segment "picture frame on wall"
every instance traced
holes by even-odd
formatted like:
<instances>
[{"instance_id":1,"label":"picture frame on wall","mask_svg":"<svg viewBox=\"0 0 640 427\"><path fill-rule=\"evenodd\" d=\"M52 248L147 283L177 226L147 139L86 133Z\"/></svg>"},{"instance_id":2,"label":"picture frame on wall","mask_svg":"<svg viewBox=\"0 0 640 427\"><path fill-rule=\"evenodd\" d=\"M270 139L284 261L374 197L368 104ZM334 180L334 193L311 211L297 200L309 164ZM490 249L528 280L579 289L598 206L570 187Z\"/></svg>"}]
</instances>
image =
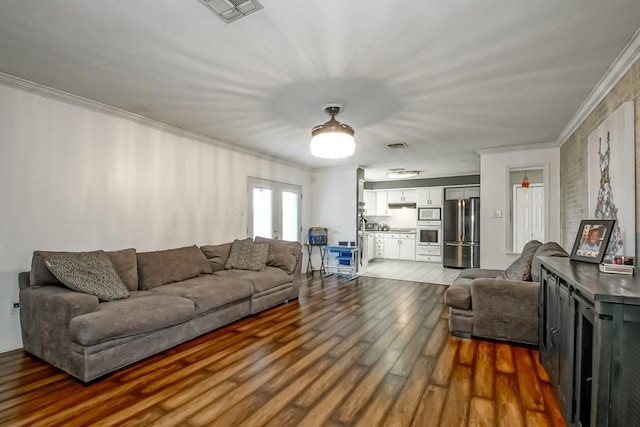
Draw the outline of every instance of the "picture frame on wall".
<instances>
[{"instance_id":1,"label":"picture frame on wall","mask_svg":"<svg viewBox=\"0 0 640 427\"><path fill-rule=\"evenodd\" d=\"M587 220L582 220L574 243L570 258L572 260L593 263L601 263L605 255L610 238L615 226L615 220L600 220L591 219Z\"/></svg>"}]
</instances>

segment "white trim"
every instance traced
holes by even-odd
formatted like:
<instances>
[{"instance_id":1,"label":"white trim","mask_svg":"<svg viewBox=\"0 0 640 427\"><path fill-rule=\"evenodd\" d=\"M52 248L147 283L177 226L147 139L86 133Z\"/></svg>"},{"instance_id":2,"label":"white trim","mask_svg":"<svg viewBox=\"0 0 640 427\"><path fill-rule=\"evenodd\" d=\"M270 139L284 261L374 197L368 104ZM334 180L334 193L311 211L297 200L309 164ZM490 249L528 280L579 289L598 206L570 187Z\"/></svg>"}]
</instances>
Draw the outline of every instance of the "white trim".
<instances>
[{"instance_id":1,"label":"white trim","mask_svg":"<svg viewBox=\"0 0 640 427\"><path fill-rule=\"evenodd\" d=\"M562 146L599 104L640 57L640 27L607 71L584 101L572 118L558 136L557 141L558 146Z\"/></svg>"},{"instance_id":2,"label":"white trim","mask_svg":"<svg viewBox=\"0 0 640 427\"><path fill-rule=\"evenodd\" d=\"M476 150L476 153L480 155L480 156L485 155L496 154L508 152L539 149L553 148L557 146L557 144L554 140L549 142L535 143L514 145L510 146L498 147Z\"/></svg>"},{"instance_id":3,"label":"white trim","mask_svg":"<svg viewBox=\"0 0 640 427\"><path fill-rule=\"evenodd\" d=\"M5 86L14 88L83 108L130 121L181 137L187 138L221 148L288 166L294 167L304 171L311 171L310 167L275 157L197 133L155 120L108 105L76 95L0 72L0 84Z\"/></svg>"}]
</instances>

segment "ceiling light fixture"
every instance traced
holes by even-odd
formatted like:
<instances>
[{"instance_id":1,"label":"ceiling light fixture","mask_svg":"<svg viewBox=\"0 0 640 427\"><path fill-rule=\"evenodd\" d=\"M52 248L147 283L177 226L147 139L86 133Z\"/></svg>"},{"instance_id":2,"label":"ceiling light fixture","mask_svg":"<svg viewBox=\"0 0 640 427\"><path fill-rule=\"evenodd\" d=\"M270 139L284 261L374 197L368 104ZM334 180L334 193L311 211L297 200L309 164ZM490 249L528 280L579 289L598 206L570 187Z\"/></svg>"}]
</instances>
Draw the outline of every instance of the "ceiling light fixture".
<instances>
[{"instance_id":1,"label":"ceiling light fixture","mask_svg":"<svg viewBox=\"0 0 640 427\"><path fill-rule=\"evenodd\" d=\"M393 170L386 174L388 178L407 178L417 176L421 173L419 171L411 170Z\"/></svg>"},{"instance_id":2,"label":"ceiling light fixture","mask_svg":"<svg viewBox=\"0 0 640 427\"><path fill-rule=\"evenodd\" d=\"M311 154L317 157L331 159L345 158L353 155L355 148L354 130L350 126L338 122L334 117L343 110L341 104L332 103L324 106L322 110L331 115L331 119L324 124L314 127L311 132L312 136L310 147Z\"/></svg>"}]
</instances>

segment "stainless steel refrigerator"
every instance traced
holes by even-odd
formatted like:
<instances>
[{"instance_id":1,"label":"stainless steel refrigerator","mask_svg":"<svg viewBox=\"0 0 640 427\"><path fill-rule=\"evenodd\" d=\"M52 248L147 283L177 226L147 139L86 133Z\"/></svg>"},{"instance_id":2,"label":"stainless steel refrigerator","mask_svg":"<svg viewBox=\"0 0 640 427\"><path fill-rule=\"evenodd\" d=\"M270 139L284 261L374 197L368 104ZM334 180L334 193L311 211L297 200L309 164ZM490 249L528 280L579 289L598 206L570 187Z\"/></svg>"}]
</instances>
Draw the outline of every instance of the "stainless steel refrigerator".
<instances>
[{"instance_id":1,"label":"stainless steel refrigerator","mask_svg":"<svg viewBox=\"0 0 640 427\"><path fill-rule=\"evenodd\" d=\"M447 267L460 268L479 267L480 263L480 199L476 198L469 199L446 200L444 205L443 222L443 265Z\"/></svg>"}]
</instances>

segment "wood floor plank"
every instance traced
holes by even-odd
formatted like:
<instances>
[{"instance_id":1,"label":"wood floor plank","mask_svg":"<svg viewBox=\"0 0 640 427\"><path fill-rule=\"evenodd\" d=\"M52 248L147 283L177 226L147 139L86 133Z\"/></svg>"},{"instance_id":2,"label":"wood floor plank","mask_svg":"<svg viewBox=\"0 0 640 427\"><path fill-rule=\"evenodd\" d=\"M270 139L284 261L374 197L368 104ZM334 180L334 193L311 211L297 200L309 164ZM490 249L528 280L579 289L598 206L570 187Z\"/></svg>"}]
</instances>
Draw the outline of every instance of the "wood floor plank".
<instances>
[{"instance_id":1,"label":"wood floor plank","mask_svg":"<svg viewBox=\"0 0 640 427\"><path fill-rule=\"evenodd\" d=\"M469 418L468 427L493 427L496 425L495 414L495 403L491 400L478 397L472 397L470 405Z\"/></svg>"},{"instance_id":2,"label":"wood floor plank","mask_svg":"<svg viewBox=\"0 0 640 427\"><path fill-rule=\"evenodd\" d=\"M383 381L375 395L370 401L369 405L359 418L354 420L356 427L371 427L378 426L384 418L389 408L393 403L397 396L405 381L406 378L391 374L388 374Z\"/></svg>"},{"instance_id":3,"label":"wood floor plank","mask_svg":"<svg viewBox=\"0 0 640 427\"><path fill-rule=\"evenodd\" d=\"M449 389L442 413L441 420L441 425L448 426L452 426L467 425L468 421L470 399L471 397L471 382L472 372L470 367L462 365L457 365L452 375Z\"/></svg>"},{"instance_id":4,"label":"wood floor plank","mask_svg":"<svg viewBox=\"0 0 640 427\"><path fill-rule=\"evenodd\" d=\"M459 357L459 363L466 365L472 365L474 359L477 343L477 341L469 339L462 339L460 344Z\"/></svg>"},{"instance_id":5,"label":"wood floor plank","mask_svg":"<svg viewBox=\"0 0 640 427\"><path fill-rule=\"evenodd\" d=\"M451 338L446 343L444 348L440 354L436 365L431 376L430 382L436 385L444 386L448 386L450 378L456 362L456 356L459 346L460 339L456 338Z\"/></svg>"},{"instance_id":6,"label":"wood floor plank","mask_svg":"<svg viewBox=\"0 0 640 427\"><path fill-rule=\"evenodd\" d=\"M501 427L519 427L524 426L523 412L518 397L518 389L517 382L514 376L498 373L496 376L496 399L497 425Z\"/></svg>"},{"instance_id":7,"label":"wood floor plank","mask_svg":"<svg viewBox=\"0 0 640 427\"><path fill-rule=\"evenodd\" d=\"M440 425L440 418L448 390L447 388L432 385L428 385L422 396L420 404L416 412L412 425L414 427L434 427Z\"/></svg>"},{"instance_id":8,"label":"wood floor plank","mask_svg":"<svg viewBox=\"0 0 640 427\"><path fill-rule=\"evenodd\" d=\"M529 349L521 347L515 347L512 352L515 360L516 369L518 382L522 405L524 409L539 411L544 411L544 399L535 369L533 361L531 359Z\"/></svg>"},{"instance_id":9,"label":"wood floor plank","mask_svg":"<svg viewBox=\"0 0 640 427\"><path fill-rule=\"evenodd\" d=\"M420 397L425 389L430 375L435 364L435 358L420 357L415 363L408 378L384 421L383 425L389 427L401 427L410 425L417 408L420 402Z\"/></svg>"},{"instance_id":10,"label":"wood floor plank","mask_svg":"<svg viewBox=\"0 0 640 427\"><path fill-rule=\"evenodd\" d=\"M511 374L515 373L515 367L512 353L512 349L509 345L502 343L497 343L496 346L496 368L499 372L504 373Z\"/></svg>"},{"instance_id":11,"label":"wood floor plank","mask_svg":"<svg viewBox=\"0 0 640 427\"><path fill-rule=\"evenodd\" d=\"M532 426L565 425L537 350L480 340L453 338L448 331L448 312L442 300L445 286L360 276L353 281L316 275L303 278L298 300L240 320L122 369L101 380L85 385L21 350L0 355L0 425L23 426L89 425L96 426L265 426L311 426L344 427L354 425L378 426L485 425ZM406 279L419 276L414 264L401 273Z\"/></svg>"},{"instance_id":12,"label":"wood floor plank","mask_svg":"<svg viewBox=\"0 0 640 427\"><path fill-rule=\"evenodd\" d=\"M493 399L494 381L494 374L495 344L486 341L482 341L478 343L473 382L473 394L488 399Z\"/></svg>"}]
</instances>

